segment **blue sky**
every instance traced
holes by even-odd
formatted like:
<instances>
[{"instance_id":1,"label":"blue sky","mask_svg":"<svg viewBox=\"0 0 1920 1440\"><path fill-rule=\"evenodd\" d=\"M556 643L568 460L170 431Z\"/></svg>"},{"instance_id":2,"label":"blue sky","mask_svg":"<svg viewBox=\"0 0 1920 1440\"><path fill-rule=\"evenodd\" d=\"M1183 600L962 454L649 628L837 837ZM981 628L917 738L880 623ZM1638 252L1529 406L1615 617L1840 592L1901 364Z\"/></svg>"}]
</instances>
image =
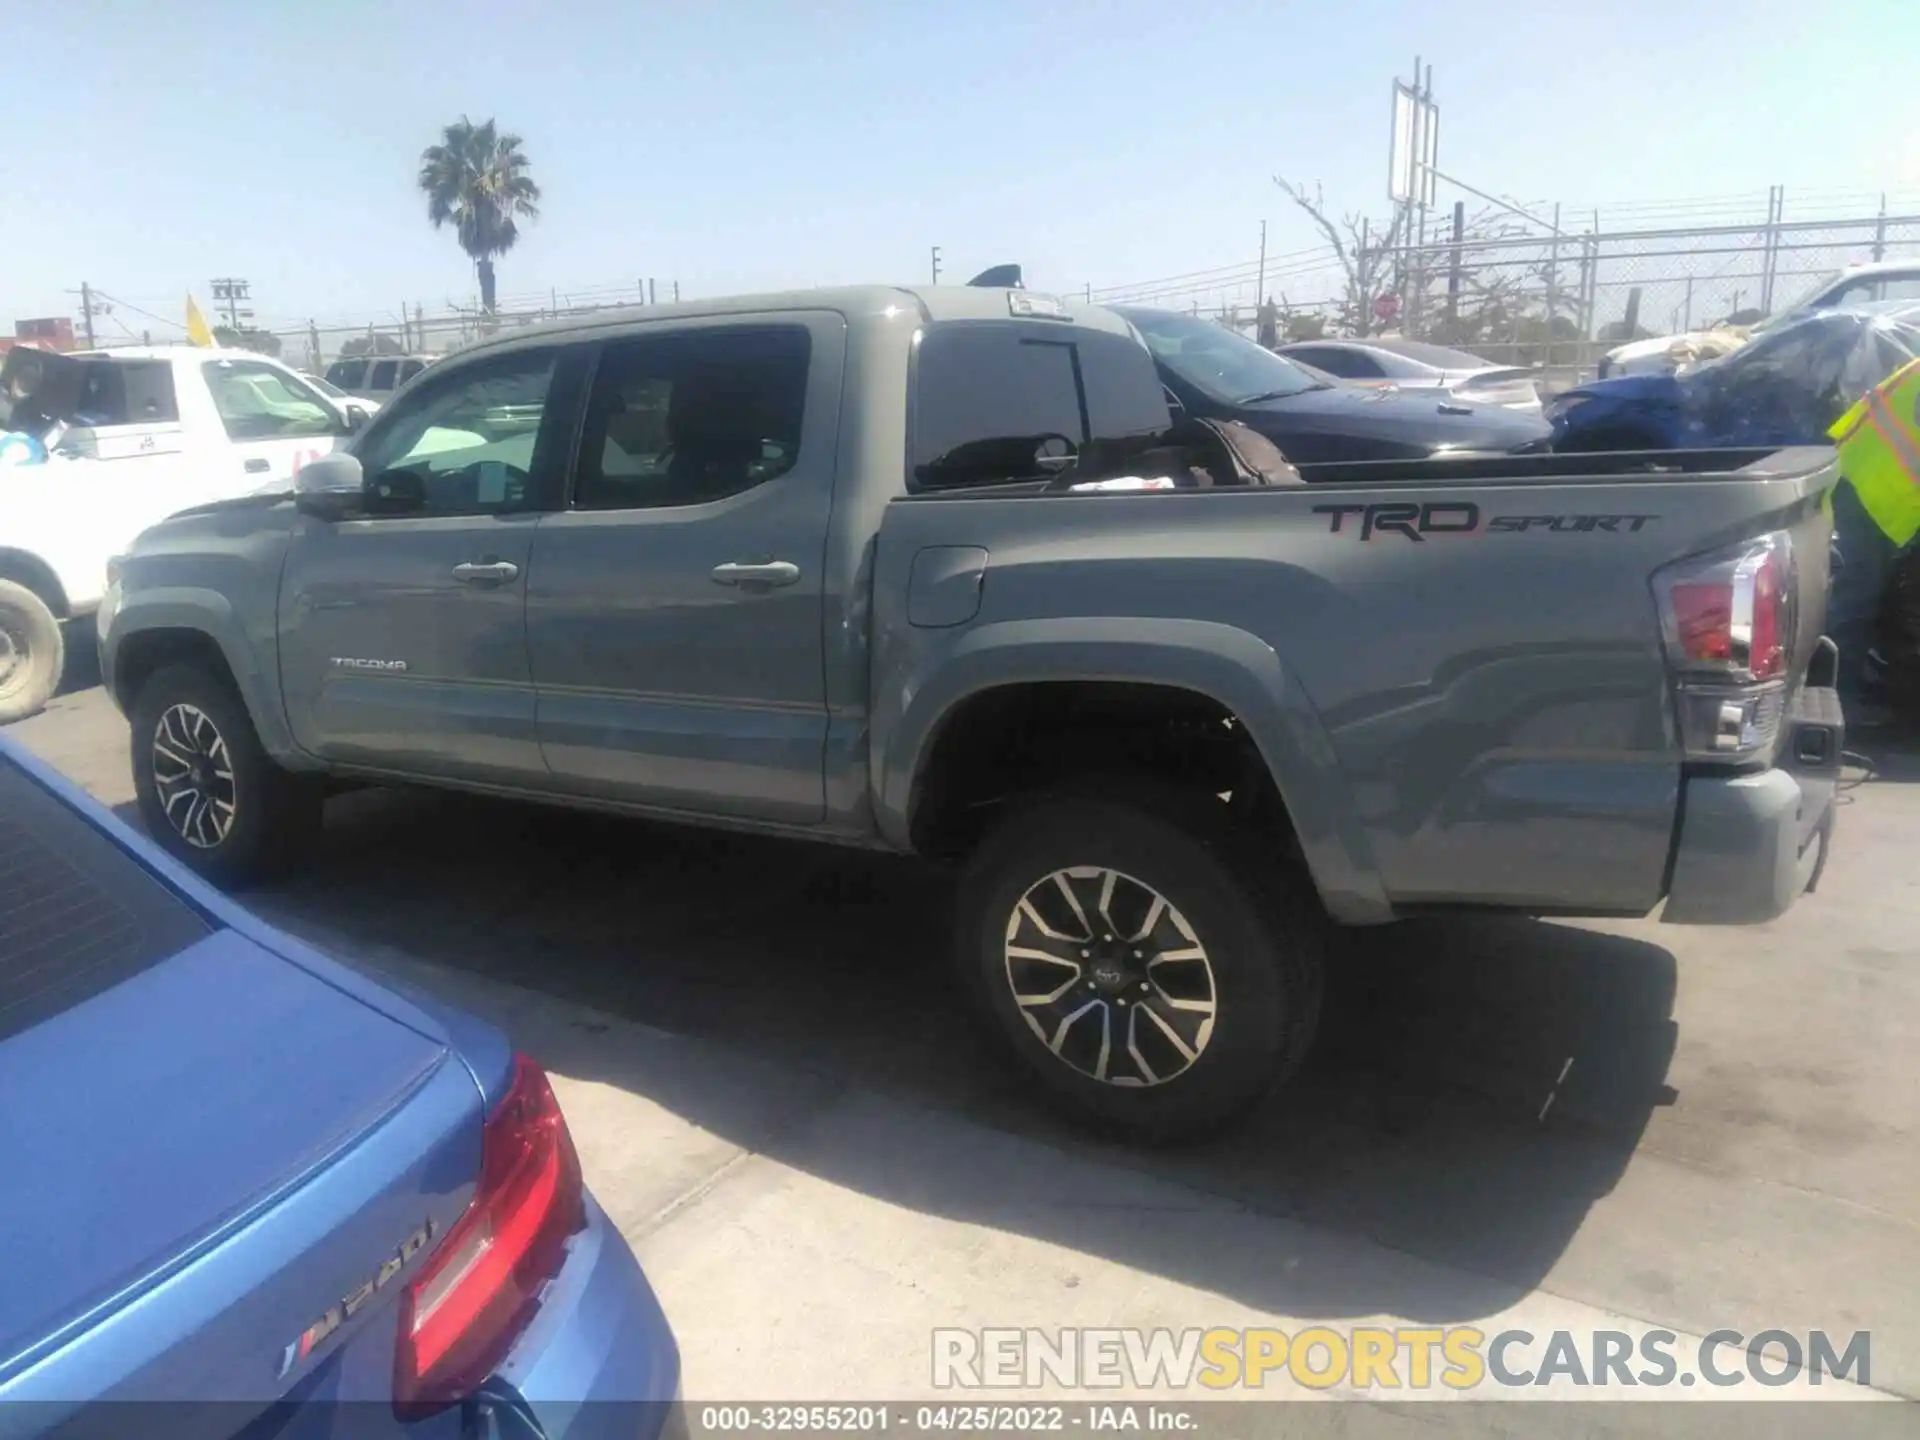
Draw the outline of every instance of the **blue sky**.
<instances>
[{"instance_id":1,"label":"blue sky","mask_svg":"<svg viewBox=\"0 0 1920 1440\"><path fill-rule=\"evenodd\" d=\"M72 312L81 280L172 320L213 275L245 276L267 321L385 319L404 301L436 309L474 294L473 272L448 233L431 231L413 183L420 150L462 112L520 133L546 195L544 217L499 265L503 297L679 279L689 295L861 280L924 279L934 243L952 280L1004 259L1024 262L1031 285L1064 290L1121 285L1253 259L1263 218L1276 258L1317 241L1269 179L1275 172L1322 185L1330 206L1383 212L1390 82L1425 56L1443 113L1440 167L1480 187L1532 202L1628 209L1743 196L1757 219L1769 184L1786 184L1790 203L1889 190L1920 201L1920 0L1863 0L1823 7L1783 0L1354 0L1256 4L762 3L649 7L609 0L549 4L252 0L76 0L7 7L9 143L0 147L0 318Z\"/></svg>"}]
</instances>

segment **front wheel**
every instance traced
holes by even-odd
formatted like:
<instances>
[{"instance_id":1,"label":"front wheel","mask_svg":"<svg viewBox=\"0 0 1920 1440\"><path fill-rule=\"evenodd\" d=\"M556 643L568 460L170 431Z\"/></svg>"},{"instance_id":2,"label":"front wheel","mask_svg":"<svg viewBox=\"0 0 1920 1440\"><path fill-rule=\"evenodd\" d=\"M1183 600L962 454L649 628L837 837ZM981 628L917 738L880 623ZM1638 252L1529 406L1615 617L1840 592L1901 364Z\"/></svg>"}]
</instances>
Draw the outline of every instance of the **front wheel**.
<instances>
[{"instance_id":1,"label":"front wheel","mask_svg":"<svg viewBox=\"0 0 1920 1440\"><path fill-rule=\"evenodd\" d=\"M57 617L34 592L15 582L0 579L0 725L30 717L43 709L57 688L64 669L64 639Z\"/></svg>"},{"instance_id":2,"label":"front wheel","mask_svg":"<svg viewBox=\"0 0 1920 1440\"><path fill-rule=\"evenodd\" d=\"M1322 916L1282 861L1254 864L1214 802L1133 803L1066 797L1017 807L976 851L961 887L957 957L961 978L988 1029L1056 1107L1104 1132L1148 1143L1198 1139L1235 1119L1299 1064L1317 1024L1323 964Z\"/></svg>"},{"instance_id":3,"label":"front wheel","mask_svg":"<svg viewBox=\"0 0 1920 1440\"><path fill-rule=\"evenodd\" d=\"M131 758L138 804L148 833L168 852L217 885L237 885L261 878L283 865L318 828L323 794L311 777L296 776L280 768L263 749L243 703L225 678L196 665L162 667L141 687L130 712Z\"/></svg>"}]
</instances>

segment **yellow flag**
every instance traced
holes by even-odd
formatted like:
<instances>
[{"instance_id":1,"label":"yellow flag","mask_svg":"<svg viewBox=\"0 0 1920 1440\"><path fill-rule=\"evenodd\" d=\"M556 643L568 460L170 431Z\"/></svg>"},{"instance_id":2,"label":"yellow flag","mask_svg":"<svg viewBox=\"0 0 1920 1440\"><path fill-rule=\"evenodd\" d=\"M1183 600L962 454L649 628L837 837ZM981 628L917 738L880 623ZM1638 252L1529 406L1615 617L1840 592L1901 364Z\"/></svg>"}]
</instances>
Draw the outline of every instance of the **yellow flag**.
<instances>
[{"instance_id":1,"label":"yellow flag","mask_svg":"<svg viewBox=\"0 0 1920 1440\"><path fill-rule=\"evenodd\" d=\"M189 292L186 302L186 326L189 340L196 346L209 347L214 346L214 338L200 310Z\"/></svg>"}]
</instances>

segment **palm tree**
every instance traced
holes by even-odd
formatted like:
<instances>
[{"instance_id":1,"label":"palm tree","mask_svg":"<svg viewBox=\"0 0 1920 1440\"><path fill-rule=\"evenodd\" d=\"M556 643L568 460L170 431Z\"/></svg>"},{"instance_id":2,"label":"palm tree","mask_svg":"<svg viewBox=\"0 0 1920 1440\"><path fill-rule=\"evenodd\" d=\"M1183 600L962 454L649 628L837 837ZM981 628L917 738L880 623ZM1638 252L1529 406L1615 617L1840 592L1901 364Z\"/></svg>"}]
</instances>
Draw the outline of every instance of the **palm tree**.
<instances>
[{"instance_id":1,"label":"palm tree","mask_svg":"<svg viewBox=\"0 0 1920 1440\"><path fill-rule=\"evenodd\" d=\"M531 174L520 136L498 133L491 118L476 127L464 114L458 122L445 126L441 142L423 151L418 185L427 198L429 220L436 228L452 223L460 246L476 263L484 311L490 314L496 309L494 258L511 250L518 237L516 218L538 219L541 193Z\"/></svg>"}]
</instances>

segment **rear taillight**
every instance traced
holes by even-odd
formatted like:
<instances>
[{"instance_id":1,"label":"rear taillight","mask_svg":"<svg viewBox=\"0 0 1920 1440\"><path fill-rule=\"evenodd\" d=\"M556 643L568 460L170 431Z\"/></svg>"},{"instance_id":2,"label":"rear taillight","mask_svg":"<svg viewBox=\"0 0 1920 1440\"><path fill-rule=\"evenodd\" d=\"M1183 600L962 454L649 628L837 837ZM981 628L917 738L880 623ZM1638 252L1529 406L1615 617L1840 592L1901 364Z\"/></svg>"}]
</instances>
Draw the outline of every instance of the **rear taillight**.
<instances>
[{"instance_id":1,"label":"rear taillight","mask_svg":"<svg viewBox=\"0 0 1920 1440\"><path fill-rule=\"evenodd\" d=\"M532 1318L545 1284L561 1269L568 1240L585 1225L584 1196L577 1153L546 1075L534 1061L517 1055L511 1088L484 1124L481 1177L471 1204L402 1295L395 1377L395 1407L409 1420L463 1398L488 1377Z\"/></svg>"},{"instance_id":2,"label":"rear taillight","mask_svg":"<svg viewBox=\"0 0 1920 1440\"><path fill-rule=\"evenodd\" d=\"M1657 573L1655 580L1670 668L1674 677L1682 742L1689 758L1741 761L1770 753L1777 736L1795 638L1797 585L1790 534L1774 532L1727 551L1684 560Z\"/></svg>"}]
</instances>

